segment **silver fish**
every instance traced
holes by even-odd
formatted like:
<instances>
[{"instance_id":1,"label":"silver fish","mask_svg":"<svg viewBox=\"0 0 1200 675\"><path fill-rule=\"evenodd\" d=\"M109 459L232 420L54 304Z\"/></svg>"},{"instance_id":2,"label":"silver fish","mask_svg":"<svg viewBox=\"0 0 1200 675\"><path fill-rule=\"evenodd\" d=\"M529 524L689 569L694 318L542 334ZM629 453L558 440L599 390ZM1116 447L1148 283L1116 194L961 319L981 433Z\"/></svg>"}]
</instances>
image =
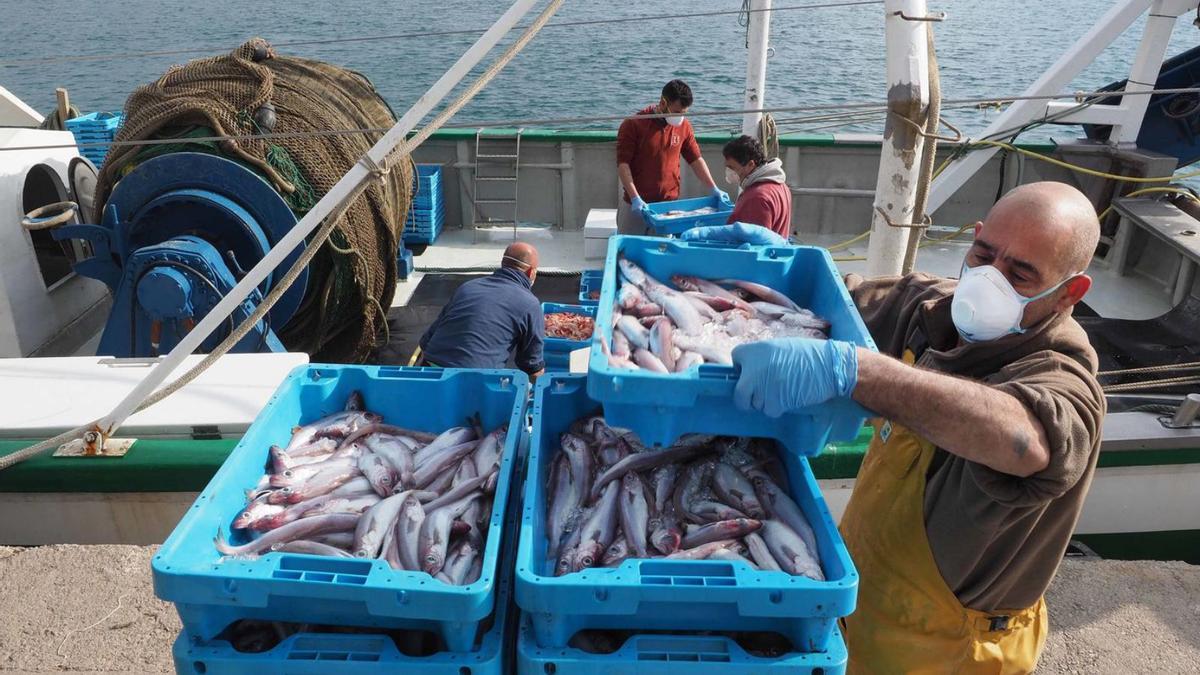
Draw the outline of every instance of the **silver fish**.
<instances>
[{"instance_id":1,"label":"silver fish","mask_svg":"<svg viewBox=\"0 0 1200 675\"><path fill-rule=\"evenodd\" d=\"M718 320L720 316L718 312L702 300L697 297L685 294L684 297L697 311L704 320L710 321L714 321Z\"/></svg>"},{"instance_id":2,"label":"silver fish","mask_svg":"<svg viewBox=\"0 0 1200 675\"><path fill-rule=\"evenodd\" d=\"M384 540L387 536L388 531L393 529L395 522L404 503L408 499L415 499L410 491L393 495L378 502L364 513L355 529L355 543L352 552L356 557L365 558L374 558L378 557Z\"/></svg>"},{"instance_id":3,"label":"silver fish","mask_svg":"<svg viewBox=\"0 0 1200 675\"><path fill-rule=\"evenodd\" d=\"M379 434L372 434L363 438L363 443L369 451L381 457L390 464L397 474L398 485L407 487L413 485L414 455L407 445L394 436Z\"/></svg>"},{"instance_id":4,"label":"silver fish","mask_svg":"<svg viewBox=\"0 0 1200 675\"><path fill-rule=\"evenodd\" d=\"M353 546L353 539L354 535L353 531L347 531L343 532L333 532L311 537L309 541L320 543L347 551Z\"/></svg>"},{"instance_id":5,"label":"silver fish","mask_svg":"<svg viewBox=\"0 0 1200 675\"><path fill-rule=\"evenodd\" d=\"M464 584L468 573L479 554L475 544L468 539L458 544L455 548L453 560L448 562L444 570L449 579L451 584L460 585Z\"/></svg>"},{"instance_id":6,"label":"silver fish","mask_svg":"<svg viewBox=\"0 0 1200 675\"><path fill-rule=\"evenodd\" d=\"M761 521L743 518L719 521L688 529L681 544L685 549L692 548L714 541L740 538L763 527Z\"/></svg>"},{"instance_id":7,"label":"silver fish","mask_svg":"<svg viewBox=\"0 0 1200 675\"><path fill-rule=\"evenodd\" d=\"M824 581L825 577L813 550L809 548L797 533L781 521L767 520L762 523L761 534L770 552L783 571L793 575L802 575L818 581Z\"/></svg>"},{"instance_id":8,"label":"silver fish","mask_svg":"<svg viewBox=\"0 0 1200 675\"><path fill-rule=\"evenodd\" d=\"M403 569L414 571L421 571L420 542L420 535L423 523L426 517L425 511L419 502L406 501L396 519L394 538L398 557Z\"/></svg>"},{"instance_id":9,"label":"silver fish","mask_svg":"<svg viewBox=\"0 0 1200 675\"><path fill-rule=\"evenodd\" d=\"M612 355L619 358L627 358L631 357L632 353L630 342L623 332L618 330L613 332L612 339Z\"/></svg>"},{"instance_id":10,"label":"silver fish","mask_svg":"<svg viewBox=\"0 0 1200 675\"><path fill-rule=\"evenodd\" d=\"M624 336L635 353L637 349L646 350L649 345L649 331L634 316L622 315L615 326Z\"/></svg>"},{"instance_id":11,"label":"silver fish","mask_svg":"<svg viewBox=\"0 0 1200 675\"><path fill-rule=\"evenodd\" d=\"M818 549L815 534L807 519L797 504L761 469L753 469L746 473L753 483L758 499L768 514L773 518L782 522L799 535L809 549L815 553Z\"/></svg>"},{"instance_id":12,"label":"silver fish","mask_svg":"<svg viewBox=\"0 0 1200 675\"><path fill-rule=\"evenodd\" d=\"M760 519L765 517L766 513L755 492L754 486L750 479L738 469L728 463L722 462L716 466L713 477L713 488L718 497L738 510L753 518Z\"/></svg>"},{"instance_id":13,"label":"silver fish","mask_svg":"<svg viewBox=\"0 0 1200 675\"><path fill-rule=\"evenodd\" d=\"M507 439L507 425L504 425L487 435L474 452L473 459L477 475L493 475L484 488L485 492L494 492L495 486L503 456L504 447Z\"/></svg>"},{"instance_id":14,"label":"silver fish","mask_svg":"<svg viewBox=\"0 0 1200 675\"><path fill-rule=\"evenodd\" d=\"M722 548L714 551L708 556L708 560L720 560L732 562L743 562L753 570L760 569L756 563L733 550L726 548Z\"/></svg>"},{"instance_id":15,"label":"silver fish","mask_svg":"<svg viewBox=\"0 0 1200 675\"><path fill-rule=\"evenodd\" d=\"M802 310L802 308L785 295L773 289L761 284L744 280L732 279L716 280L720 284L735 286L748 292L752 295L762 300L791 309L798 312Z\"/></svg>"},{"instance_id":16,"label":"silver fish","mask_svg":"<svg viewBox=\"0 0 1200 675\"><path fill-rule=\"evenodd\" d=\"M581 532L579 545L571 571L578 571L594 566L602 557L604 552L614 539L618 521L617 509L620 486L612 482L604 491L589 518L580 525Z\"/></svg>"},{"instance_id":17,"label":"silver fish","mask_svg":"<svg viewBox=\"0 0 1200 675\"><path fill-rule=\"evenodd\" d=\"M633 284L624 284L618 289L616 301L619 306L624 310L632 310L641 305L648 303L649 301L637 286Z\"/></svg>"},{"instance_id":18,"label":"silver fish","mask_svg":"<svg viewBox=\"0 0 1200 675\"><path fill-rule=\"evenodd\" d=\"M427 492L432 492L435 496L441 494L450 489L453 482L453 478L457 471L457 465L451 465L442 473L427 484L422 489ZM469 461L465 459L459 461L467 461Z\"/></svg>"},{"instance_id":19,"label":"silver fish","mask_svg":"<svg viewBox=\"0 0 1200 675\"><path fill-rule=\"evenodd\" d=\"M619 511L622 528L637 558L644 558L648 557L647 542L647 533L649 517L649 511L643 482L636 472L629 472L622 477L621 491L619 497Z\"/></svg>"},{"instance_id":20,"label":"silver fish","mask_svg":"<svg viewBox=\"0 0 1200 675\"><path fill-rule=\"evenodd\" d=\"M668 372L674 372L676 368L674 353L674 345L671 338L673 332L670 320L663 318L658 320L650 330L650 343L651 351L662 363Z\"/></svg>"},{"instance_id":21,"label":"silver fish","mask_svg":"<svg viewBox=\"0 0 1200 675\"><path fill-rule=\"evenodd\" d=\"M717 501L697 499L691 502L688 507L689 520L695 523L710 523L725 520L741 518L745 518L746 514L726 504Z\"/></svg>"},{"instance_id":22,"label":"silver fish","mask_svg":"<svg viewBox=\"0 0 1200 675\"><path fill-rule=\"evenodd\" d=\"M607 567L614 567L618 566L625 560L630 557L630 546L627 538L619 532L614 541L605 552L600 566Z\"/></svg>"},{"instance_id":23,"label":"silver fish","mask_svg":"<svg viewBox=\"0 0 1200 675\"><path fill-rule=\"evenodd\" d=\"M345 550L319 542L310 540L296 540L277 545L272 548L273 551L282 552L348 558L353 556Z\"/></svg>"},{"instance_id":24,"label":"silver fish","mask_svg":"<svg viewBox=\"0 0 1200 675\"><path fill-rule=\"evenodd\" d=\"M341 457L336 459L330 459L323 461L302 465L271 476L270 481L271 488L279 488L293 486L307 481L317 474L333 467L356 466L357 459L349 457Z\"/></svg>"},{"instance_id":25,"label":"silver fish","mask_svg":"<svg viewBox=\"0 0 1200 675\"><path fill-rule=\"evenodd\" d=\"M421 526L419 537L419 547L420 569L431 575L435 575L442 570L446 557L452 522L454 518L448 509L441 509L434 512L428 513Z\"/></svg>"},{"instance_id":26,"label":"silver fish","mask_svg":"<svg viewBox=\"0 0 1200 675\"><path fill-rule=\"evenodd\" d=\"M367 478L375 492L382 497L386 497L392 494L393 488L397 484L398 474L395 468L383 458L373 453L366 453L359 458L357 466L359 471Z\"/></svg>"},{"instance_id":27,"label":"silver fish","mask_svg":"<svg viewBox=\"0 0 1200 675\"><path fill-rule=\"evenodd\" d=\"M678 517L675 513L673 504L668 502L664 511L649 526L651 530L649 540L656 550L665 555L673 553L679 550L682 542L683 532Z\"/></svg>"},{"instance_id":28,"label":"silver fish","mask_svg":"<svg viewBox=\"0 0 1200 675\"><path fill-rule=\"evenodd\" d=\"M696 277L687 277L680 275L675 275L670 278L678 287L684 290L700 292L712 297L723 299L735 306L748 311L752 311L750 305L740 298L714 282Z\"/></svg>"},{"instance_id":29,"label":"silver fish","mask_svg":"<svg viewBox=\"0 0 1200 675\"><path fill-rule=\"evenodd\" d=\"M310 443L298 446L291 450L284 449L283 452L288 456L290 461L299 463L300 458L310 458L331 455L339 446L339 441L333 438L317 438ZM316 460L308 459L307 461L320 461Z\"/></svg>"},{"instance_id":30,"label":"silver fish","mask_svg":"<svg viewBox=\"0 0 1200 675\"><path fill-rule=\"evenodd\" d=\"M594 457L586 442L578 437L568 433L564 433L560 436L561 447L567 458L572 480L572 508L582 507L588 497L594 477Z\"/></svg>"},{"instance_id":31,"label":"silver fish","mask_svg":"<svg viewBox=\"0 0 1200 675\"><path fill-rule=\"evenodd\" d=\"M723 540L703 544L694 548L686 549L682 549L666 556L667 559L682 560L703 560L707 559L716 551L727 548L735 544L734 540Z\"/></svg>"},{"instance_id":32,"label":"silver fish","mask_svg":"<svg viewBox=\"0 0 1200 675\"><path fill-rule=\"evenodd\" d=\"M272 504L267 501L268 493L251 501L245 508L234 520L231 526L235 529L252 529L254 523L262 519L281 513L286 507L280 504Z\"/></svg>"},{"instance_id":33,"label":"silver fish","mask_svg":"<svg viewBox=\"0 0 1200 675\"><path fill-rule=\"evenodd\" d=\"M572 510L577 508L577 497L571 492L573 488L572 474L565 455L559 454L553 458L549 471L549 482L547 489L549 507L546 520L547 556L552 559L557 557L566 521Z\"/></svg>"},{"instance_id":34,"label":"silver fish","mask_svg":"<svg viewBox=\"0 0 1200 675\"><path fill-rule=\"evenodd\" d=\"M708 451L708 445L712 440L712 436L693 434L679 438L675 445L662 450L633 453L605 469L596 479L591 491L591 499L597 498L600 492L608 483L621 478L630 471L645 471L669 464L684 461L698 454Z\"/></svg>"},{"instance_id":35,"label":"silver fish","mask_svg":"<svg viewBox=\"0 0 1200 675\"><path fill-rule=\"evenodd\" d=\"M475 431L469 427L455 427L445 431L424 447L419 450L415 459L417 464L423 463L429 456L447 448L464 444L475 439Z\"/></svg>"},{"instance_id":36,"label":"silver fish","mask_svg":"<svg viewBox=\"0 0 1200 675\"><path fill-rule=\"evenodd\" d=\"M672 337L675 346L682 350L693 352L701 355L705 361L725 365L732 365L732 344L718 343L714 341L708 341L677 332Z\"/></svg>"},{"instance_id":37,"label":"silver fish","mask_svg":"<svg viewBox=\"0 0 1200 675\"><path fill-rule=\"evenodd\" d=\"M347 514L360 515L382 500L375 493L352 497L339 497L328 500L303 512L301 518L309 518L319 515L340 514Z\"/></svg>"},{"instance_id":38,"label":"silver fish","mask_svg":"<svg viewBox=\"0 0 1200 675\"><path fill-rule=\"evenodd\" d=\"M414 484L418 487L423 488L444 472L450 471L454 465L476 449L478 441L471 440L454 446L448 446L441 451L432 455L426 455L423 461L419 455L416 462L416 467L413 477Z\"/></svg>"},{"instance_id":39,"label":"silver fish","mask_svg":"<svg viewBox=\"0 0 1200 675\"><path fill-rule=\"evenodd\" d=\"M636 264L622 255L618 257L618 266L621 277L628 282L639 287L644 287L648 280L648 275Z\"/></svg>"},{"instance_id":40,"label":"silver fish","mask_svg":"<svg viewBox=\"0 0 1200 675\"><path fill-rule=\"evenodd\" d=\"M316 474L303 483L275 490L268 497L268 501L273 504L296 504L328 493L362 475L357 466L335 466Z\"/></svg>"},{"instance_id":41,"label":"silver fish","mask_svg":"<svg viewBox=\"0 0 1200 675\"><path fill-rule=\"evenodd\" d=\"M695 352L683 350L678 360L676 359L674 372L684 372L698 366L703 365L704 359L701 355Z\"/></svg>"},{"instance_id":42,"label":"silver fish","mask_svg":"<svg viewBox=\"0 0 1200 675\"><path fill-rule=\"evenodd\" d=\"M698 517L691 512L692 501L696 501L701 492L710 481L716 462L712 460L706 460L692 463L686 467L680 479L677 483L673 497L673 506L678 515L696 524L704 524L704 520Z\"/></svg>"},{"instance_id":43,"label":"silver fish","mask_svg":"<svg viewBox=\"0 0 1200 675\"><path fill-rule=\"evenodd\" d=\"M214 540L215 547L223 556L234 556L258 555L270 550L275 545L299 539L305 539L321 534L351 530L355 527L359 519L358 514L333 514L301 519L273 530L260 537L240 546L232 546L227 543L220 528Z\"/></svg>"},{"instance_id":44,"label":"silver fish","mask_svg":"<svg viewBox=\"0 0 1200 675\"><path fill-rule=\"evenodd\" d=\"M704 324L704 320L700 313L684 295L665 286L656 283L643 288L650 300L662 307L664 312L682 332L689 334L697 334L701 331Z\"/></svg>"},{"instance_id":45,"label":"silver fish","mask_svg":"<svg viewBox=\"0 0 1200 675\"><path fill-rule=\"evenodd\" d=\"M454 486L448 491L430 501L426 502L423 506L428 511L433 511L458 501L464 497L480 489L490 479L491 474L481 476L476 476L461 482Z\"/></svg>"},{"instance_id":46,"label":"silver fish","mask_svg":"<svg viewBox=\"0 0 1200 675\"><path fill-rule=\"evenodd\" d=\"M750 555L759 569L766 571L780 571L781 569L766 543L759 534L757 532L746 535L744 540L748 547Z\"/></svg>"}]
</instances>

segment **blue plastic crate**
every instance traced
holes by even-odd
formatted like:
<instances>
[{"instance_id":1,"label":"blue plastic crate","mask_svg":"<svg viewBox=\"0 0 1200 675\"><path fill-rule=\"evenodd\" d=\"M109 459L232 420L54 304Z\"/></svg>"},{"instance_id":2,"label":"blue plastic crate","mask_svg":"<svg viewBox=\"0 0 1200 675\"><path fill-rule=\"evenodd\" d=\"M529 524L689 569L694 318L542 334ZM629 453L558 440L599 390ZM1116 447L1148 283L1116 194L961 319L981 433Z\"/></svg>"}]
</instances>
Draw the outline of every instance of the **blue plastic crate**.
<instances>
[{"instance_id":1,"label":"blue plastic crate","mask_svg":"<svg viewBox=\"0 0 1200 675\"><path fill-rule=\"evenodd\" d=\"M426 209L442 204L441 184L442 174L442 166L438 164L417 164L414 177L413 206Z\"/></svg>"},{"instance_id":2,"label":"blue plastic crate","mask_svg":"<svg viewBox=\"0 0 1200 675\"><path fill-rule=\"evenodd\" d=\"M504 518L529 387L526 376L518 371L327 365L307 365L292 371L152 560L155 593L161 598L174 603L190 637L209 641L238 618L371 627L430 630L440 633L451 651L470 651L479 623L493 611ZM272 552L253 560L224 560L212 545L219 526L228 534L233 517L244 507L245 493L261 476L270 444L286 443L294 427L340 409L351 392L361 391L368 408L383 415L386 422L427 431L440 431L460 424L469 416L479 413L484 429L510 425L479 580L466 586L451 586L435 580L423 572L392 570L385 561L335 558Z\"/></svg>"},{"instance_id":3,"label":"blue plastic crate","mask_svg":"<svg viewBox=\"0 0 1200 675\"><path fill-rule=\"evenodd\" d=\"M427 225L435 223L441 224L444 220L444 211L440 208L435 210L419 209L410 210L408 217L406 219L406 225Z\"/></svg>"},{"instance_id":4,"label":"blue plastic crate","mask_svg":"<svg viewBox=\"0 0 1200 675\"><path fill-rule=\"evenodd\" d=\"M511 636L516 629L517 616L512 606L513 579L511 566L505 565L498 576L496 600L492 626L468 652L443 651L429 656L409 656L400 651L388 635L315 633L300 633L287 638L272 649L261 653L244 653L236 651L228 641L219 639L206 641L194 639L184 630L174 643L173 655L176 672L182 675L269 675L276 672L294 675L372 675L383 672L410 673L414 675L504 675L510 672ZM501 559L511 561L516 545L520 490L511 489Z\"/></svg>"},{"instance_id":5,"label":"blue plastic crate","mask_svg":"<svg viewBox=\"0 0 1200 675\"><path fill-rule=\"evenodd\" d=\"M442 231L444 223L444 214L440 207L434 211L412 209L404 227L403 239L405 243L414 244L433 244Z\"/></svg>"},{"instance_id":6,"label":"blue plastic crate","mask_svg":"<svg viewBox=\"0 0 1200 675\"><path fill-rule=\"evenodd\" d=\"M119 128L123 122L124 116L121 112L92 112L66 121L66 126L69 131L76 132L104 131L113 132Z\"/></svg>"},{"instance_id":7,"label":"blue plastic crate","mask_svg":"<svg viewBox=\"0 0 1200 675\"><path fill-rule=\"evenodd\" d=\"M714 278L735 278L759 283L778 290L831 323L830 337L874 349L875 345L854 304L829 253L820 247L793 246L740 248L734 245L711 242L685 242L649 237L616 236L610 239L589 367L589 394L605 405L606 413L614 425L634 429L646 443L667 445L680 435L686 419L690 432L767 437L786 442L793 451L808 455L818 454L828 441L853 439L869 413L849 398L838 399L774 419L753 411L734 411L732 400L737 374L732 366L706 364L682 373L666 374L610 367L601 351L599 336L612 337L612 310L617 290L617 256L622 253L665 284L674 273Z\"/></svg>"},{"instance_id":8,"label":"blue plastic crate","mask_svg":"<svg viewBox=\"0 0 1200 675\"><path fill-rule=\"evenodd\" d=\"M588 340L579 341L547 336L544 341L544 347L543 351L547 372L565 372L569 371L570 352L588 347ZM553 303L541 303L543 314L558 313L563 312L587 316L595 319L597 306L572 305Z\"/></svg>"},{"instance_id":9,"label":"blue plastic crate","mask_svg":"<svg viewBox=\"0 0 1200 675\"><path fill-rule=\"evenodd\" d=\"M529 617L538 646L561 649L577 631L587 629L757 631L775 631L789 638L800 652L821 652L829 649L836 620L854 612L859 578L806 459L785 443L780 452L791 488L789 492L813 527L826 580L821 582L780 572L759 572L740 562L649 559L626 560L617 568L594 568L558 577L553 576L555 561L548 558L545 519L549 465L562 434L575 419L594 413L600 404L588 395L584 375L549 375L537 383L533 415L533 429L527 464L517 565L516 603ZM682 411L690 420L701 417Z\"/></svg>"},{"instance_id":10,"label":"blue plastic crate","mask_svg":"<svg viewBox=\"0 0 1200 675\"><path fill-rule=\"evenodd\" d=\"M603 269L598 270L584 270L581 274L579 297L579 303L582 305L597 305L603 279ZM597 294L594 298L592 293Z\"/></svg>"},{"instance_id":11,"label":"blue plastic crate","mask_svg":"<svg viewBox=\"0 0 1200 675\"><path fill-rule=\"evenodd\" d=\"M709 196L653 203L648 204L646 217L647 225L653 233L661 235L678 234L694 227L725 224L733 210L733 204L710 194ZM704 207L713 207L717 211L711 214L670 218L663 217L668 211L691 211Z\"/></svg>"},{"instance_id":12,"label":"blue plastic crate","mask_svg":"<svg viewBox=\"0 0 1200 675\"><path fill-rule=\"evenodd\" d=\"M516 644L517 674L522 675L543 675L550 672L559 675L676 675L683 672L693 675L757 675L761 673L786 673L790 675L839 675L845 672L848 656L842 636L836 628L825 653L792 652L772 658L750 655L731 638L710 635L656 634L631 636L617 651L610 654L595 654L572 648L547 649L537 646L528 616L522 616Z\"/></svg>"}]
</instances>

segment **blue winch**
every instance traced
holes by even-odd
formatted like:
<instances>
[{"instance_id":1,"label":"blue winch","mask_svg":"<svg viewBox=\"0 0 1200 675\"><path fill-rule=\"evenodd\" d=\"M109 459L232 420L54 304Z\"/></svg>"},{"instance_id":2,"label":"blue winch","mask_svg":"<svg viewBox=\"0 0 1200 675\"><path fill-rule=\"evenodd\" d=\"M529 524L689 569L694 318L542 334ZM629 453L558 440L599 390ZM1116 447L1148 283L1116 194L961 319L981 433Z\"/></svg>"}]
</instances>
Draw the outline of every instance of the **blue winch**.
<instances>
[{"instance_id":1,"label":"blue winch","mask_svg":"<svg viewBox=\"0 0 1200 675\"><path fill-rule=\"evenodd\" d=\"M152 356L165 353L178 343L298 221L280 194L256 173L240 163L210 153L178 152L152 158L138 165L116 184L104 207L101 224L64 225L52 231L55 240L82 240L90 244L91 256L74 264L76 273L105 282L113 292L114 302L97 353L116 356ZM267 315L234 347L233 352L284 351L274 329L285 325L299 308L307 286L307 270L303 271ZM302 252L298 247L202 345L201 351L210 351L247 318Z\"/></svg>"}]
</instances>

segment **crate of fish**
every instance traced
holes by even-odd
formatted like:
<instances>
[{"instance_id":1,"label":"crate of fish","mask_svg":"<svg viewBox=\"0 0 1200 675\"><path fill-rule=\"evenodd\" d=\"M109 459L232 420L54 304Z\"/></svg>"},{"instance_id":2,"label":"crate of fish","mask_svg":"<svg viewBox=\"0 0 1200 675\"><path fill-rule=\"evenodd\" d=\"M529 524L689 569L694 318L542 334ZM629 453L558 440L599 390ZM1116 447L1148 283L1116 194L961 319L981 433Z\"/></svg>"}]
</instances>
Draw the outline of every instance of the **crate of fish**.
<instances>
[{"instance_id":1,"label":"crate of fish","mask_svg":"<svg viewBox=\"0 0 1200 675\"><path fill-rule=\"evenodd\" d=\"M186 632L195 640L211 641L237 620L257 620L433 631L451 652L469 651L480 623L493 611L504 518L529 389L525 374L504 370L452 370L367 366L308 365L288 376L151 562L156 595L175 604Z\"/></svg>"},{"instance_id":2,"label":"crate of fish","mask_svg":"<svg viewBox=\"0 0 1200 675\"><path fill-rule=\"evenodd\" d=\"M603 269L597 270L585 270L581 272L580 288L579 295L579 303L583 305L596 305L598 304L603 278Z\"/></svg>"},{"instance_id":3,"label":"crate of fish","mask_svg":"<svg viewBox=\"0 0 1200 675\"><path fill-rule=\"evenodd\" d=\"M200 640L183 631L174 643L173 654L176 672L182 675L224 674L229 675L262 675L266 673L286 672L292 675L372 675L382 672L401 672L416 675L505 675L511 671L510 635L516 630L517 617L512 608L513 577L510 565L503 565L496 581L496 602L492 614L479 625L478 636L470 651L458 652L445 649L440 636L425 630L388 630L308 625L251 620L235 622L213 640ZM519 490L510 490L501 560L511 560L515 550L519 515Z\"/></svg>"},{"instance_id":4,"label":"crate of fish","mask_svg":"<svg viewBox=\"0 0 1200 675\"><path fill-rule=\"evenodd\" d=\"M707 242L690 243L659 238L619 236L610 241L589 366L589 393L600 402L615 425L635 429L647 443L670 444L690 424L687 431L777 438L799 453L816 454L828 441L853 438L868 414L850 398L837 399L773 419L756 411L734 411L733 395L737 374L732 365L732 350L737 344L778 337L837 338L871 349L876 348L827 250L804 246L746 247Z\"/></svg>"},{"instance_id":5,"label":"crate of fish","mask_svg":"<svg viewBox=\"0 0 1200 675\"><path fill-rule=\"evenodd\" d=\"M593 334L596 306L572 305L553 303L542 303L545 325L544 357L548 371L564 372L569 370L570 352L586 348Z\"/></svg>"},{"instance_id":6,"label":"crate of fish","mask_svg":"<svg viewBox=\"0 0 1200 675\"><path fill-rule=\"evenodd\" d=\"M440 208L442 204L441 182L442 174L442 166L438 164L416 164L416 170L414 177L413 206L418 209L431 209L435 206Z\"/></svg>"},{"instance_id":7,"label":"crate of fish","mask_svg":"<svg viewBox=\"0 0 1200 675\"><path fill-rule=\"evenodd\" d=\"M683 671L693 675L757 675L761 673L786 673L790 675L838 675L845 671L848 656L844 642L836 628L825 652L797 652L772 633L721 634L708 632L687 634L640 634L629 630L593 631L580 634L568 648L544 648L537 645L528 617L522 616L516 644L516 672L520 675L543 675L550 672L559 675L675 675Z\"/></svg>"},{"instance_id":8,"label":"crate of fish","mask_svg":"<svg viewBox=\"0 0 1200 675\"><path fill-rule=\"evenodd\" d=\"M646 204L645 218L651 231L659 235L678 234L694 227L725 224L734 207L730 201L713 195L709 196Z\"/></svg>"},{"instance_id":9,"label":"crate of fish","mask_svg":"<svg viewBox=\"0 0 1200 675\"><path fill-rule=\"evenodd\" d=\"M551 375L538 382L525 482L517 566L516 602L528 618L538 646L561 649L580 630L605 629L687 631L773 631L784 635L798 652L820 652L828 650L836 620L855 610L858 576L806 460L790 445L769 439L687 434L665 450L647 449L634 433L608 424L599 403L588 395L585 375Z\"/></svg>"}]
</instances>

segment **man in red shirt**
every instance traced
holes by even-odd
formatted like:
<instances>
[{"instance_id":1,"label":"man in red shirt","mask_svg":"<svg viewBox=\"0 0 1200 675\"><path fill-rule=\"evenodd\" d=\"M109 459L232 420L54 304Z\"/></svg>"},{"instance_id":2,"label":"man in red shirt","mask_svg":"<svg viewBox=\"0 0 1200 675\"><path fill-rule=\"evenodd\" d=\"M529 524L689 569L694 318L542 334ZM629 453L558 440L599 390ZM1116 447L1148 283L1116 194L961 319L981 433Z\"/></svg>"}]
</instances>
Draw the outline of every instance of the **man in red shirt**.
<instances>
[{"instance_id":1,"label":"man in red shirt","mask_svg":"<svg viewBox=\"0 0 1200 675\"><path fill-rule=\"evenodd\" d=\"M618 173L624 194L618 206L618 231L622 234L645 234L647 226L642 214L647 202L671 201L680 198L680 158L686 161L702 184L718 195L726 195L716 185L703 158L689 121L683 117L693 102L692 90L684 81L676 79L665 84L658 105L643 108L637 115L662 114L666 117L648 118L637 117L625 119L618 130L617 145Z\"/></svg>"},{"instance_id":2,"label":"man in red shirt","mask_svg":"<svg viewBox=\"0 0 1200 675\"><path fill-rule=\"evenodd\" d=\"M728 223L742 222L759 225L771 230L786 239L791 233L791 214L792 196L779 158L767 159L762 144L752 136L743 135L728 142L723 149L726 182L740 187L742 191L729 218Z\"/></svg>"}]
</instances>

